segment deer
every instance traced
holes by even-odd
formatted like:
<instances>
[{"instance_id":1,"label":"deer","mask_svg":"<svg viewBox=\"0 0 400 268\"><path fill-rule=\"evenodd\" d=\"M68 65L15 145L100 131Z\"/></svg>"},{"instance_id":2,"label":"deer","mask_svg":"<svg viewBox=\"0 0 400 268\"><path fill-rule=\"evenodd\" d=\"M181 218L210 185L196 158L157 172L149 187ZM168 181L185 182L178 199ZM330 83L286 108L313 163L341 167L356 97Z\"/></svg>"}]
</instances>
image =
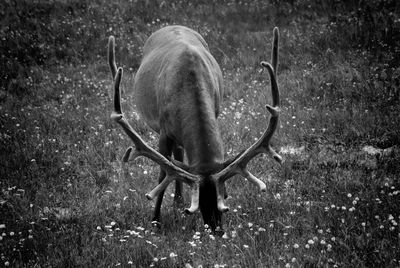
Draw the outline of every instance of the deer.
<instances>
[{"instance_id":1,"label":"deer","mask_svg":"<svg viewBox=\"0 0 400 268\"><path fill-rule=\"evenodd\" d=\"M110 36L108 42L108 60L113 80L114 108L110 118L120 125L135 146L128 148L122 158L124 162L132 161L140 156L147 157L160 166L158 185L144 195L150 200L156 199L152 223L160 223L160 210L165 190L175 180L174 203L182 204L182 184L186 184L190 189L190 207L183 210L188 214L192 214L199 209L205 224L215 231L222 228L222 214L230 209L224 204L227 197L225 183L235 175L245 178L259 188L262 192L266 192L266 184L247 170L247 163L259 154L268 154L280 164L284 159L271 147L270 141L278 125L280 106L280 99L276 76L277 72L279 31L276 26L273 31L271 64L262 60L261 64L268 72L271 85L272 105L265 105L270 114L269 123L260 138L249 147L232 158L225 160L221 133L218 120L223 92L223 76L219 65L211 53L207 43L199 33L185 26L173 25L156 30L144 44L141 63L135 75L132 95L141 119L153 130L159 134L158 151L148 145L132 127L123 113L121 107L120 85L124 69L117 67L115 60L115 38ZM186 153L187 163L183 162Z\"/></svg>"}]
</instances>

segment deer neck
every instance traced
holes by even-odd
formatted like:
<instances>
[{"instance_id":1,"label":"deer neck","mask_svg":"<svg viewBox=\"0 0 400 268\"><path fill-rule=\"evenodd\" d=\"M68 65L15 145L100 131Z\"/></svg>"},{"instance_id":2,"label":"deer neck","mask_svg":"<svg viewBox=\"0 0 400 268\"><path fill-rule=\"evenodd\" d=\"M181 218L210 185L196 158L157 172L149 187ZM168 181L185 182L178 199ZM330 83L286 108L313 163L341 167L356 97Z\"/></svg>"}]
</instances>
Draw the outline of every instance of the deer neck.
<instances>
[{"instance_id":1,"label":"deer neck","mask_svg":"<svg viewBox=\"0 0 400 268\"><path fill-rule=\"evenodd\" d=\"M216 108L219 104L214 90L209 90L214 86L208 82L203 81L193 73L189 72L187 81L184 84L181 93L182 98L181 103L180 118L182 119L180 125L182 131L181 142L187 154L189 165L193 167L196 172L202 173L206 173L217 165L223 162L224 158L223 147L217 116Z\"/></svg>"}]
</instances>

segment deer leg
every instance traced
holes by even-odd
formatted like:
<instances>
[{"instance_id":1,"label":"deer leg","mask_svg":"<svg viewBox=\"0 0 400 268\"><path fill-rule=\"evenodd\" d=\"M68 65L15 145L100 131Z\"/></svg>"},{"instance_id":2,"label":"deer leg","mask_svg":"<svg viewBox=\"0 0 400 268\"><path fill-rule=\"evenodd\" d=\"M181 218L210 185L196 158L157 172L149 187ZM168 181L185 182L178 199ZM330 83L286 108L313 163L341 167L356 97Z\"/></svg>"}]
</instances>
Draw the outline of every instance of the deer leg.
<instances>
[{"instance_id":1,"label":"deer leg","mask_svg":"<svg viewBox=\"0 0 400 268\"><path fill-rule=\"evenodd\" d=\"M174 204L177 206L181 206L183 205L182 186L183 185L181 181L176 180L175 183L175 189ZM173 148L174 159L179 161L182 162L183 162L184 155L184 151L182 147L175 144L174 149Z\"/></svg>"},{"instance_id":2,"label":"deer leg","mask_svg":"<svg viewBox=\"0 0 400 268\"><path fill-rule=\"evenodd\" d=\"M163 133L160 134L159 145L159 151L163 156L168 157L167 158L171 156L173 147L173 142L174 141L169 138ZM166 191L162 191L157 197L152 221L158 223L160 222L160 210L163 198L164 192ZM163 181L166 175L165 171L163 171L160 167L159 183Z\"/></svg>"}]
</instances>

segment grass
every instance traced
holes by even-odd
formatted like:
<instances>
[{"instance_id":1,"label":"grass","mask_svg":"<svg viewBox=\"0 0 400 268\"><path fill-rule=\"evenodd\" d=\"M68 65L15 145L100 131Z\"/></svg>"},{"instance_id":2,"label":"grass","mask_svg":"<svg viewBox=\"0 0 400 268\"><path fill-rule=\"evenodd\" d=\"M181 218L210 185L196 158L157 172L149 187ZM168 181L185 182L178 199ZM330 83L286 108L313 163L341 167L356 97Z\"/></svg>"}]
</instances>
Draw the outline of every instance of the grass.
<instances>
[{"instance_id":1,"label":"grass","mask_svg":"<svg viewBox=\"0 0 400 268\"><path fill-rule=\"evenodd\" d=\"M246 2L196 3L172 1L168 4L158 1L142 2L71 1L49 3L39 0L33 6L23 1L6 2L1 31L4 36L1 49L4 61L0 95L0 263L5 266L84 267L136 266L143 267L264 267L273 266L394 267L400 265L399 218L400 190L399 171L399 90L398 39L386 39L382 45L376 39L380 28L373 32L363 12L351 14L353 7L343 4L340 16L332 16L338 6L326 4L324 11L317 5L298 2L277 4L260 1ZM107 35L114 34L117 40L117 61L125 67L124 90L128 91L133 82L132 75L139 64L142 44L149 34L162 26L176 23L193 27L204 36L223 70L225 81L225 93L220 121L226 155L231 156L250 145L261 133L269 119L264 105L270 102L269 80L258 62L269 59L272 27L279 26L281 34L280 60L278 78L282 99L280 126L272 143L282 152L287 162L280 167L265 155L251 161L250 170L268 184L267 194L259 193L250 183L233 178L228 185L230 211L224 215L224 236L216 237L204 227L199 213L189 217L172 206L173 187L168 188L162 209L162 229L154 230L150 222L153 204L143 194L156 185L159 168L150 161L142 158L126 165L119 161L130 141L109 118L111 107L111 78L106 62ZM135 114L131 99L124 94L123 105L135 129L155 148L158 138ZM398 29L398 13L385 16L392 9L399 9L394 2L370 16L392 19L391 28ZM362 151L365 145L391 150L372 155ZM351 36L346 36L345 27L351 30ZM37 31L28 31L33 24ZM370 8L377 7L368 2Z\"/></svg>"}]
</instances>

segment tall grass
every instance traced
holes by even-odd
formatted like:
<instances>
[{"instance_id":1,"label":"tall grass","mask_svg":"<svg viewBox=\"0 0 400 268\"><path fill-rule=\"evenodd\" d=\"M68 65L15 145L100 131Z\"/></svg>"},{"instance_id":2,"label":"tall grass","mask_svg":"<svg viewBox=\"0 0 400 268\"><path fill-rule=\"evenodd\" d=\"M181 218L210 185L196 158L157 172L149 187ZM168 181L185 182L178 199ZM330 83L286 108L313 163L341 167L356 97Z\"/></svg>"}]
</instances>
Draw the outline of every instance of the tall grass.
<instances>
[{"instance_id":1,"label":"tall grass","mask_svg":"<svg viewBox=\"0 0 400 268\"><path fill-rule=\"evenodd\" d=\"M6 266L62 266L107 267L113 266L202 267L335 266L399 266L399 249L399 126L399 6L396 1L365 1L351 5L343 1L321 1L318 5L311 1L71 1L15 1L0 2L1 22L0 149L0 264ZM260 60L269 60L273 27L278 26L282 32L278 78L282 99L280 128L272 142L286 158L284 166L278 166L266 156L252 160L250 170L268 184L268 194L260 193L245 181L232 179L228 186L230 212L224 215L225 236L217 237L204 227L200 215L185 216L179 208L172 208L172 189L168 189L162 209L162 229L153 229L150 222L153 203L146 200L144 193L157 184L158 168L150 161L141 158L125 166L119 160L129 143L128 137L108 119L111 108L111 80L106 61L107 36L114 34L117 40L117 59L128 72L133 74L140 62L142 44L152 32L168 24L182 24L194 28L204 36L223 70L225 81L225 94L220 121L226 155L231 156L250 145L262 132L268 121L265 105L270 102L269 81L259 65ZM136 115L132 100L125 96L123 104L134 128L155 148L158 137ZM128 91L134 81L131 74L124 77L124 90ZM366 145L374 146L379 153L371 156L361 149Z\"/></svg>"}]
</instances>

